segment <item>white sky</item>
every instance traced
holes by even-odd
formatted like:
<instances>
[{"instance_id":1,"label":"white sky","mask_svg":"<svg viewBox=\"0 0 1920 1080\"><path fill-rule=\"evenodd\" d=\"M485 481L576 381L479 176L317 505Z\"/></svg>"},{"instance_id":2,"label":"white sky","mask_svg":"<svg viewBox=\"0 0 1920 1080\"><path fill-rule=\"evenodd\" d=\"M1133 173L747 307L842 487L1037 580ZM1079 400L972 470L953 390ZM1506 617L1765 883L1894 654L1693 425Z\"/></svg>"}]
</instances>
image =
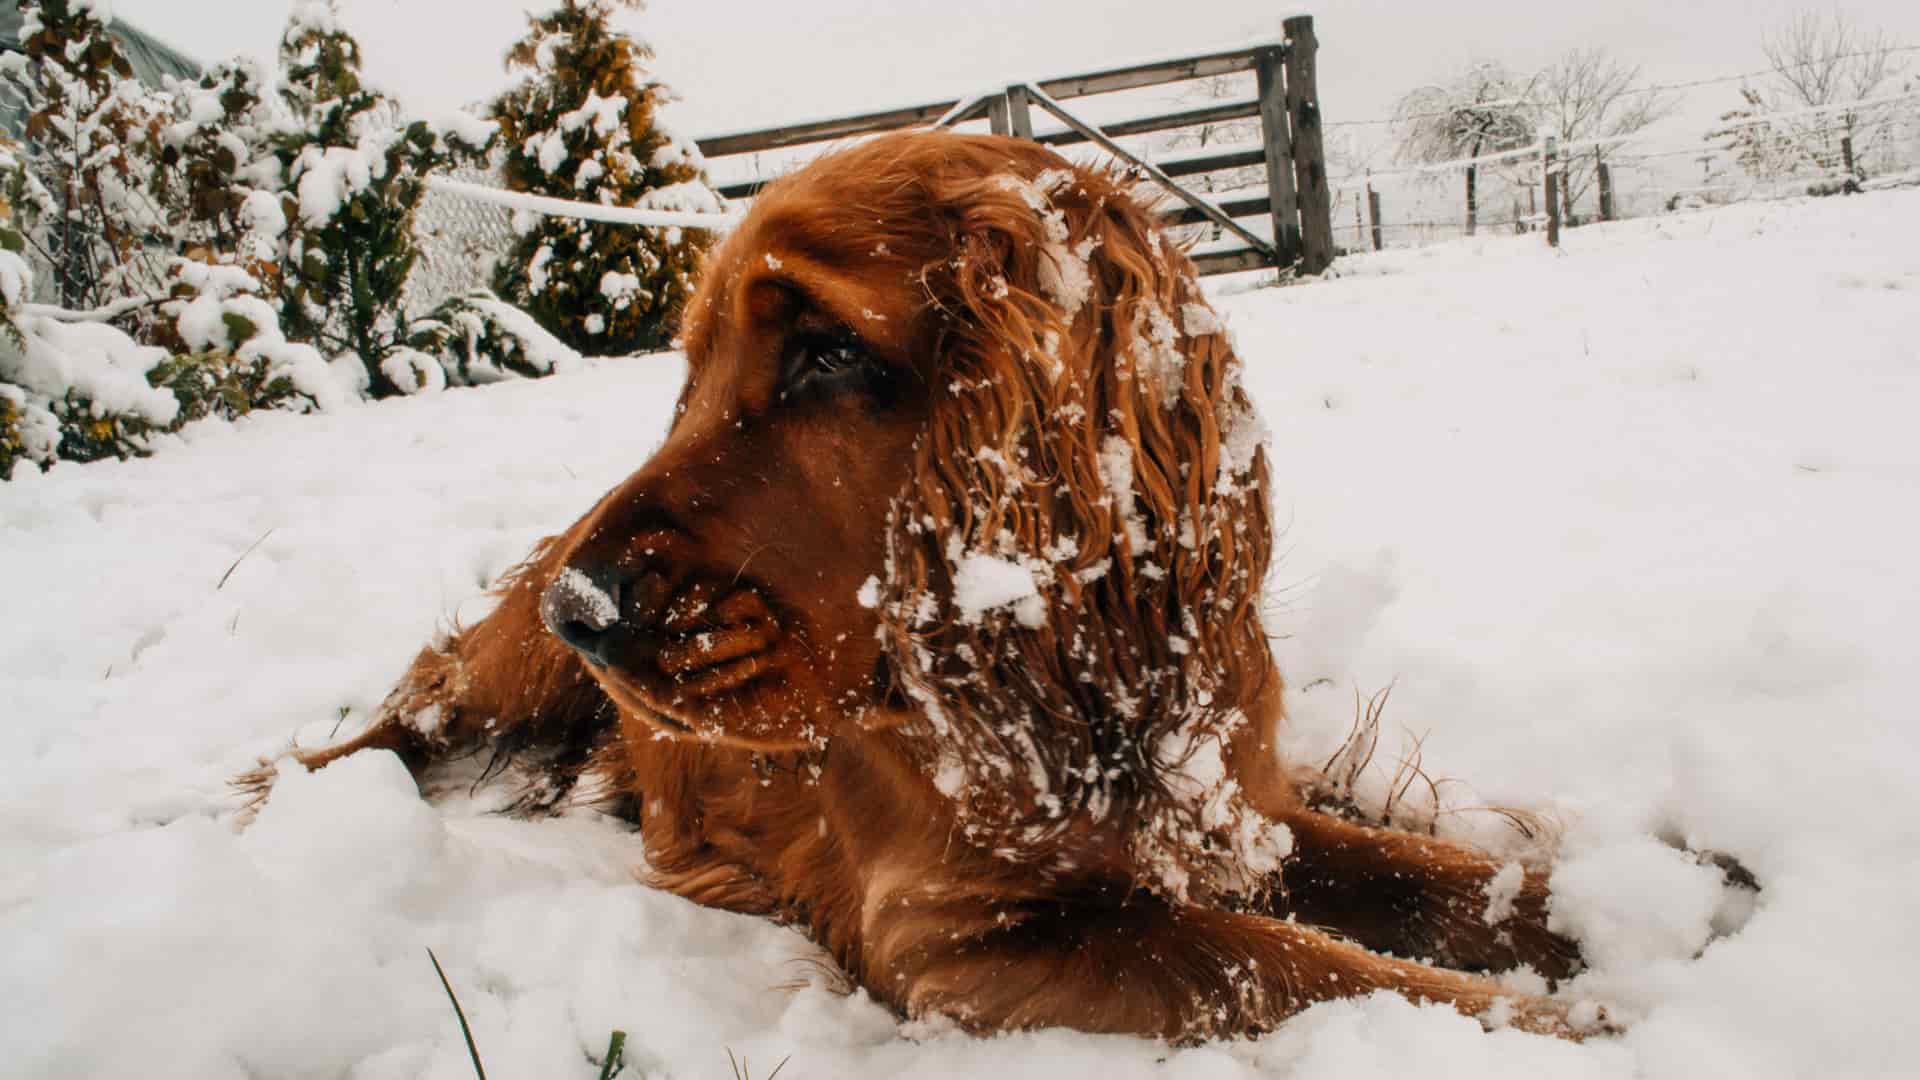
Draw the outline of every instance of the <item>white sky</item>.
<instances>
[{"instance_id":1,"label":"white sky","mask_svg":"<svg viewBox=\"0 0 1920 1080\"><path fill-rule=\"evenodd\" d=\"M653 0L630 26L657 50L656 72L684 98L668 115L676 130L696 136L954 96L1015 79L1060 76L1140 57L1176 55L1278 35L1282 16L1305 7L1317 15L1324 114L1331 121L1383 116L1400 93L1470 57L1489 57L1528 69L1569 48L1597 43L1644 67L1649 80L1674 83L1763 67L1757 46L1762 27L1812 0L1614 0L1584 5L1535 0L1326 0L1294 6L1263 0L798 0ZM369 78L418 109L455 107L485 97L504 81L499 58L525 25L521 12L543 0L342 0L343 14L366 51ZM207 62L242 51L271 56L289 4L283 0L114 0L116 13ZM1882 27L1901 43L1920 45L1920 1L1849 0L1841 5L1861 22ZM1732 87L1696 94L1687 107L1708 117L1734 102ZM1907 69L1920 71L1920 54L1912 55Z\"/></svg>"}]
</instances>

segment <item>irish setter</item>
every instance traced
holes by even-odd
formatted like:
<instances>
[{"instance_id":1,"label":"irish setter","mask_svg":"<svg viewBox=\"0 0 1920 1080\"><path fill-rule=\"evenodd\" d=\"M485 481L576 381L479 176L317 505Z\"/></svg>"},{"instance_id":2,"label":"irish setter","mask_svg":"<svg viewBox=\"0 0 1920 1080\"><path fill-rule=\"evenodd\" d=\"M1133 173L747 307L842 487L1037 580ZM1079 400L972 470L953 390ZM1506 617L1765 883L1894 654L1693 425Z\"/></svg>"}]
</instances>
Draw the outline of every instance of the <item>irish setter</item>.
<instances>
[{"instance_id":1,"label":"irish setter","mask_svg":"<svg viewBox=\"0 0 1920 1080\"><path fill-rule=\"evenodd\" d=\"M975 1032L1054 1026L1185 1040L1262 1032L1313 1003L1387 988L1500 1025L1577 1036L1563 1003L1507 990L1481 973L1523 965L1557 978L1576 966L1576 948L1547 929L1545 877L1466 848L1317 811L1276 747L1283 688L1258 616L1272 539L1263 429L1240 386L1241 363L1180 252L1121 175L1079 167L1030 142L922 131L881 137L835 153L767 188L710 260L681 327L689 374L664 445L568 530L541 543L500 588L494 613L423 651L363 735L298 757L311 768L365 748L396 751L417 774L452 755L491 751L529 777L523 808L596 800L637 821L650 882L697 902L801 925L869 993L909 1017L939 1016Z\"/></svg>"}]
</instances>

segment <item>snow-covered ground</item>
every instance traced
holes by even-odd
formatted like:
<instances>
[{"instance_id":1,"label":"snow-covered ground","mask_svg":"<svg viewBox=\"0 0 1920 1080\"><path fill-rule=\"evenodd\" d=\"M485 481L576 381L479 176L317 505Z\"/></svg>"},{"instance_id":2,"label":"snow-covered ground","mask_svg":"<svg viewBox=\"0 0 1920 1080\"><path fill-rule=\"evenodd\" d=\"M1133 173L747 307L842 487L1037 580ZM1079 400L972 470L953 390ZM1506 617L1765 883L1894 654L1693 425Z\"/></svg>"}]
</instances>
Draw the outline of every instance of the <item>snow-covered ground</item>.
<instances>
[{"instance_id":1,"label":"snow-covered ground","mask_svg":"<svg viewBox=\"0 0 1920 1080\"><path fill-rule=\"evenodd\" d=\"M1920 1053L1910 983L1920 960L1920 732L1912 700L1920 685L1920 191L1732 209L1576 231L1557 254L1529 236L1350 261L1341 280L1290 290L1221 288L1273 445L1282 552L1270 612L1303 756L1328 753L1351 722L1354 694L1394 684L1387 729L1423 736L1426 770L1458 780L1450 806L1503 802L1553 811L1565 826L1558 911L1596 964L1572 992L1608 998L1632 1024L1626 1035L1577 1045L1503 1031L1386 996L1316 1007L1262 1041L1186 1049L1055 1031L985 1040L902 1026L867 999L834 995L798 933L692 905L633 883L638 842L604 821L505 821L463 791L427 804L392 758L368 757L283 782L257 824L237 832L224 779L259 756L360 722L438 623L642 460L662 432L681 368L671 356L303 418L279 415L197 426L146 462L59 467L0 487L0 1073L34 1077L467 1077L466 1050L424 950L446 964L492 1077L591 1077L611 1029L628 1031L628 1077L726 1078L728 1050L791 1080L855 1076L1138 1077L1855 1077L1908 1075ZM1737 854L1766 885L1745 924L1709 875L1653 838L1658 833ZM1488 814L1445 814L1447 828L1499 839Z\"/></svg>"}]
</instances>

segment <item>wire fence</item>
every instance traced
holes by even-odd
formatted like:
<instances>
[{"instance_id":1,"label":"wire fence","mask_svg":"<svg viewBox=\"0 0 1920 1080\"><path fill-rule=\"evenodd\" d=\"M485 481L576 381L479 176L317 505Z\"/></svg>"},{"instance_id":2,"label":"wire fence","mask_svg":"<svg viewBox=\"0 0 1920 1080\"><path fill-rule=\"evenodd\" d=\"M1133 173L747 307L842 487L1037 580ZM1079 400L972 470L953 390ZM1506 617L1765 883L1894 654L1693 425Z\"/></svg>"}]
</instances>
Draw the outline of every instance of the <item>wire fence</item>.
<instances>
[{"instance_id":1,"label":"wire fence","mask_svg":"<svg viewBox=\"0 0 1920 1080\"><path fill-rule=\"evenodd\" d=\"M430 188L423 197L415 223L421 257L407 283L410 306L417 310L430 310L448 298L479 288L490 286L498 260L511 250L518 236L513 224L513 211L499 205L463 197L444 189ZM495 188L504 188L497 153L494 162L485 167L469 166L448 172L450 179Z\"/></svg>"},{"instance_id":2,"label":"wire fence","mask_svg":"<svg viewBox=\"0 0 1920 1080\"><path fill-rule=\"evenodd\" d=\"M1478 158L1351 172L1332 181L1336 245L1345 253L1439 243L1473 235L1528 233L1553 225L1569 227L1754 200L1841 194L1920 182L1920 89L1807 108L1762 111L1747 97L1747 107L1729 109L1717 122L1688 131L1616 136L1557 144L1550 160L1545 140ZM1549 173L1556 189L1556 206L1545 201ZM1714 87L1741 77L1691 83Z\"/></svg>"}]
</instances>

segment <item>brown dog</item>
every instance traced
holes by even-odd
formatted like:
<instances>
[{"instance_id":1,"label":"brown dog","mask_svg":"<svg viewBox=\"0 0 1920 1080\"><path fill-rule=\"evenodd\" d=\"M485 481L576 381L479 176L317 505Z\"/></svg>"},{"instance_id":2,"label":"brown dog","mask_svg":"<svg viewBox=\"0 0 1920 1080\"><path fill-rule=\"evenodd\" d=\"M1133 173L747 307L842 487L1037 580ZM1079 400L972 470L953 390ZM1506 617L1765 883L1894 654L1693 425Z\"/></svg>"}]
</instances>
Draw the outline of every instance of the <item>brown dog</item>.
<instances>
[{"instance_id":1,"label":"brown dog","mask_svg":"<svg viewBox=\"0 0 1920 1080\"><path fill-rule=\"evenodd\" d=\"M1077 167L1026 141L925 132L881 137L835 154L768 188L711 260L683 324L688 379L664 446L568 531L542 543L504 585L494 613L422 653L365 734L299 758L312 768L362 748L395 750L418 773L450 755L489 749L537 771L525 807L595 797L638 821L652 882L693 901L801 924L863 987L909 1016L942 1015L975 1032L1054 1025L1184 1039L1263 1032L1311 1003L1385 988L1540 1032L1574 1033L1556 1002L1511 994L1484 977L1382 954L1482 970L1526 964L1557 978L1576 964L1576 950L1546 929L1544 880L1467 849L1314 811L1275 746L1283 688L1258 617L1271 540L1262 429L1238 384L1239 362L1180 254L1120 177Z\"/></svg>"}]
</instances>

